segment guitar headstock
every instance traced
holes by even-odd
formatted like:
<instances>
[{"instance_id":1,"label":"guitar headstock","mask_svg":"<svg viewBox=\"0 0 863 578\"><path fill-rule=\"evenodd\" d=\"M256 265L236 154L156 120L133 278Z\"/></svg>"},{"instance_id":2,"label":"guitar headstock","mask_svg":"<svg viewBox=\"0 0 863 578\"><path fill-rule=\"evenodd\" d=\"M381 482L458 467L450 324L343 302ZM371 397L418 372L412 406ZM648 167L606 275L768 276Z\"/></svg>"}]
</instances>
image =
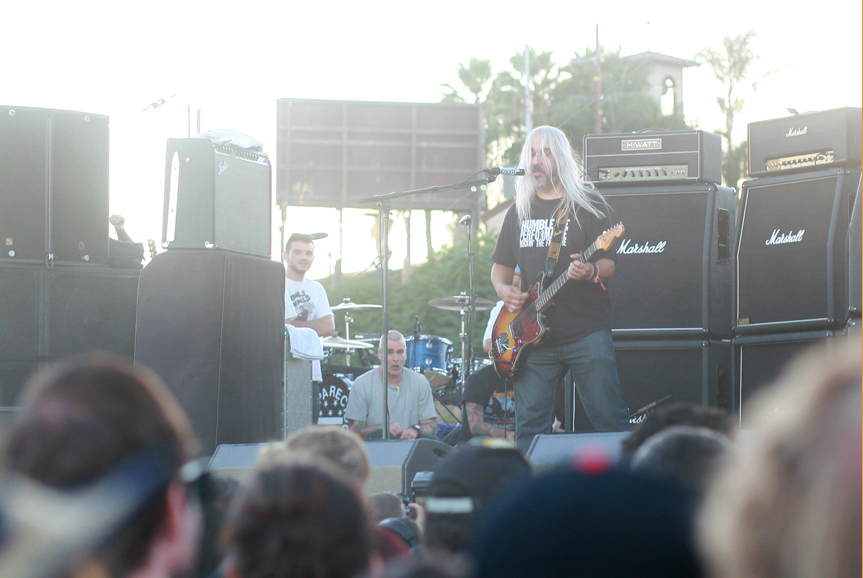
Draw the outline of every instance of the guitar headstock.
<instances>
[{"instance_id":1,"label":"guitar headstock","mask_svg":"<svg viewBox=\"0 0 863 578\"><path fill-rule=\"evenodd\" d=\"M594 244L597 249L602 249L607 251L612 245L615 239L619 238L625 233L625 228L621 222L605 232L597 238Z\"/></svg>"}]
</instances>

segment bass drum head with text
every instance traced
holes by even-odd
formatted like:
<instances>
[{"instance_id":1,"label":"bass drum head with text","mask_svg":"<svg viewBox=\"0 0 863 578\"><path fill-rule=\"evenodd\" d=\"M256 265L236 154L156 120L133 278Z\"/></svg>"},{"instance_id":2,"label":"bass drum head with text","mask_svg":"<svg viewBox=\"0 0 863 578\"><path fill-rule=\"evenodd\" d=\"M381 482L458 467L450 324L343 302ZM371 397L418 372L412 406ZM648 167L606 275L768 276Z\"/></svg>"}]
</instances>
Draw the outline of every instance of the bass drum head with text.
<instances>
[{"instance_id":1,"label":"bass drum head with text","mask_svg":"<svg viewBox=\"0 0 863 578\"><path fill-rule=\"evenodd\" d=\"M320 415L317 424L336 425L344 425L344 413L347 405L349 393L353 382L346 374L338 374L323 375L323 381L320 386Z\"/></svg>"}]
</instances>

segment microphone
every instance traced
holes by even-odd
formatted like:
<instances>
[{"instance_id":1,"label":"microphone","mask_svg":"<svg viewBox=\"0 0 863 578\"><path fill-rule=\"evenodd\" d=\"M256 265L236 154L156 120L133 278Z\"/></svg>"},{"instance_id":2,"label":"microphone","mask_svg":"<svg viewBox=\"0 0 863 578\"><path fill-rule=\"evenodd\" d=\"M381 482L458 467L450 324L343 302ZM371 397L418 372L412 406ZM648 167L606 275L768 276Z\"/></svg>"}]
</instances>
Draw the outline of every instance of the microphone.
<instances>
[{"instance_id":1,"label":"microphone","mask_svg":"<svg viewBox=\"0 0 863 578\"><path fill-rule=\"evenodd\" d=\"M491 176L504 175L521 176L525 174L525 170L521 168L513 167L501 167L499 168L489 168L483 169L483 171Z\"/></svg>"},{"instance_id":2,"label":"microphone","mask_svg":"<svg viewBox=\"0 0 863 578\"><path fill-rule=\"evenodd\" d=\"M468 226L470 224L471 220L471 216L472 215L469 214L465 215L460 219L459 223L464 226Z\"/></svg>"}]
</instances>

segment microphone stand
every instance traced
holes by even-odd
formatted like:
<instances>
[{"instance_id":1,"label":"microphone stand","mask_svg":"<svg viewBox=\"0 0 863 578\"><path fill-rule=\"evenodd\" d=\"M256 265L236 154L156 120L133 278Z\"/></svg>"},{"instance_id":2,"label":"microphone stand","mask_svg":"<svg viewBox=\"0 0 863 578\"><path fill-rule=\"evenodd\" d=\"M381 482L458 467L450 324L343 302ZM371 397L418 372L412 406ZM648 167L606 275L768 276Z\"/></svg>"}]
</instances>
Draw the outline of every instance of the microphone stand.
<instances>
[{"instance_id":1,"label":"microphone stand","mask_svg":"<svg viewBox=\"0 0 863 578\"><path fill-rule=\"evenodd\" d=\"M474 254L472 250L472 219L470 215L466 215L460 222L468 228L468 242L467 253L469 268L469 317L464 337L466 345L463 351L462 360L461 376L462 386L469 375L473 366L472 339L472 328L475 323L475 312L476 302L475 285L474 262Z\"/></svg>"},{"instance_id":2,"label":"microphone stand","mask_svg":"<svg viewBox=\"0 0 863 578\"><path fill-rule=\"evenodd\" d=\"M489 175L480 179L445 185L441 185L405 191L398 191L360 199L359 203L372 202L377 202L381 216L380 221L381 229L380 233L382 254L381 258L382 268L382 339L388 343L389 326L388 321L388 267L389 263L388 238L388 230L389 212L392 207L392 199L411 195L448 190L455 190L469 188L473 191L484 190L487 185L497 178L493 175ZM387 348L385 347L383 353L385 358L381 360L382 376L382 405L383 439L390 440L389 427L388 402L388 361ZM472 304L476 303L471 296Z\"/></svg>"}]
</instances>

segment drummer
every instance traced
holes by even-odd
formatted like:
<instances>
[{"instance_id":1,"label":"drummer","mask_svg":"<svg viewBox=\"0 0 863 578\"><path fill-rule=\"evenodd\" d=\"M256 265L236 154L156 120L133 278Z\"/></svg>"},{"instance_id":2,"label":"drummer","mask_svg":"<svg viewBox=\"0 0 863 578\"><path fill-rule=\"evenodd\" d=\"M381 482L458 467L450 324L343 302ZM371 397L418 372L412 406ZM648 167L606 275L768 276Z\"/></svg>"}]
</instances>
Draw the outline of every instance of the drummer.
<instances>
[{"instance_id":1,"label":"drummer","mask_svg":"<svg viewBox=\"0 0 863 578\"><path fill-rule=\"evenodd\" d=\"M404 367L406 359L406 344L404 336L397 331L390 330L387 336L382 336L378 353L381 359L387 359L387 410L389 417L389 434L395 439L415 439L420 436L437 439L437 414L430 385L427 379L420 374ZM349 428L364 438L379 439L383 437L382 393L383 389L383 367L366 372L355 380L351 387L344 415L349 424Z\"/></svg>"},{"instance_id":2,"label":"drummer","mask_svg":"<svg viewBox=\"0 0 863 578\"><path fill-rule=\"evenodd\" d=\"M314 238L326 237L326 233L313 235L293 233L286 243L284 257L286 268L285 299L286 314L285 323L301 328L305 327L313 329L321 338L333 335L335 331L334 315L329 306L326 290L319 282L304 277L314 261ZM313 360L313 422L317 423L320 410L320 386L322 379L319 360Z\"/></svg>"},{"instance_id":3,"label":"drummer","mask_svg":"<svg viewBox=\"0 0 863 578\"><path fill-rule=\"evenodd\" d=\"M514 430L511 426L514 422L512 390L496 373L494 366L490 364L471 374L465 381L462 397L463 404L462 423L459 440L465 442L476 436L503 438L514 442ZM498 315L503 305L503 301L498 301L490 313L483 339L483 346L487 355L491 350L493 329ZM520 288L520 271L516 268L512 284Z\"/></svg>"}]
</instances>

